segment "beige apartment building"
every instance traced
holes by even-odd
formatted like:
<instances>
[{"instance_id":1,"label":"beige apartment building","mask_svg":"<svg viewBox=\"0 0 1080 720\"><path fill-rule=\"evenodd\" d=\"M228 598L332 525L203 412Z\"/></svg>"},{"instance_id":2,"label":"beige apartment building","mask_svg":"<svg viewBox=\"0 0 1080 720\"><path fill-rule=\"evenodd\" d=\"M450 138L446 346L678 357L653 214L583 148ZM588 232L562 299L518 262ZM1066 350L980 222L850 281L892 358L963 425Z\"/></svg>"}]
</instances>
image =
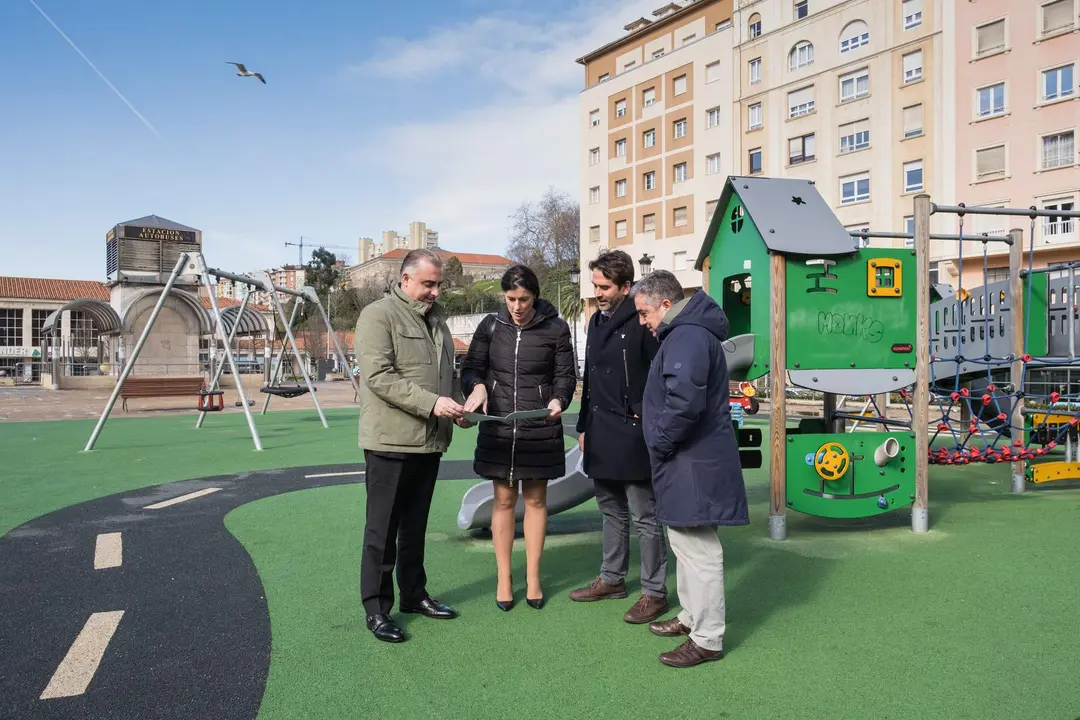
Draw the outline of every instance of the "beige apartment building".
<instances>
[{"instance_id":1,"label":"beige apartment building","mask_svg":"<svg viewBox=\"0 0 1080 720\"><path fill-rule=\"evenodd\" d=\"M406 234L400 234L395 231L383 231L381 235L381 242L376 242L371 238L360 238L358 242L358 254L357 259L359 266L374 258L397 249L409 250L414 249L434 249L438 247L439 233L427 227L426 222L412 221Z\"/></svg>"},{"instance_id":2,"label":"beige apartment building","mask_svg":"<svg viewBox=\"0 0 1080 720\"><path fill-rule=\"evenodd\" d=\"M348 269L348 286L358 288L373 284L386 287L399 279L401 264L410 249L398 248L382 254ZM514 261L499 255L455 252L433 248L445 262L452 257L457 257L462 266L464 275L471 276L475 281L500 277Z\"/></svg>"}]
</instances>

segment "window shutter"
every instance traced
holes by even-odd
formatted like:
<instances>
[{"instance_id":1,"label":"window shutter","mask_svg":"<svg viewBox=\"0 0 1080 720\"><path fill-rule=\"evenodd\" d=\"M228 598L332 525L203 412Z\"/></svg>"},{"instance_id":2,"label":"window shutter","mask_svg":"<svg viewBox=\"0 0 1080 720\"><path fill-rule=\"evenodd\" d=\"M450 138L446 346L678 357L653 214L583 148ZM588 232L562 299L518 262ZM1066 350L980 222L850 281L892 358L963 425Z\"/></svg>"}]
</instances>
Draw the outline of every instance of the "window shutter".
<instances>
[{"instance_id":1,"label":"window shutter","mask_svg":"<svg viewBox=\"0 0 1080 720\"><path fill-rule=\"evenodd\" d=\"M789 109L813 101L814 97L814 88L811 86L795 91L789 93Z\"/></svg>"},{"instance_id":2,"label":"window shutter","mask_svg":"<svg viewBox=\"0 0 1080 720\"><path fill-rule=\"evenodd\" d=\"M991 51L1003 48L1005 45L1005 20L1000 20L996 22L977 28L977 54L980 55Z\"/></svg>"},{"instance_id":3,"label":"window shutter","mask_svg":"<svg viewBox=\"0 0 1080 720\"><path fill-rule=\"evenodd\" d=\"M1005 169L1005 146L1003 145L977 151L976 156L976 171L977 179L986 177L991 175L1004 173Z\"/></svg>"},{"instance_id":4,"label":"window shutter","mask_svg":"<svg viewBox=\"0 0 1080 720\"><path fill-rule=\"evenodd\" d=\"M923 113L922 104L903 108L903 127L905 135L922 130L923 118Z\"/></svg>"},{"instance_id":5,"label":"window shutter","mask_svg":"<svg viewBox=\"0 0 1080 720\"><path fill-rule=\"evenodd\" d=\"M1059 1L1043 6L1043 20L1042 29L1044 33L1049 33L1069 27L1073 25L1072 7L1073 5L1072 0L1057 0Z\"/></svg>"}]
</instances>

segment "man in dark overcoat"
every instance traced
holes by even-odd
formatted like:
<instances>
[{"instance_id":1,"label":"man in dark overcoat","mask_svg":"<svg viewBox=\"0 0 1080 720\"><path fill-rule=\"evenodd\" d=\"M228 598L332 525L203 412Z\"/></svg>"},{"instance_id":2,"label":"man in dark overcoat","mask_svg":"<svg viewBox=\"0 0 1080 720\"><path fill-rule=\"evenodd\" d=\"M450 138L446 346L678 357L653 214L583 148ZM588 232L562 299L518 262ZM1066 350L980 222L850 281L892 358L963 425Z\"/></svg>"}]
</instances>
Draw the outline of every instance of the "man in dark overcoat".
<instances>
[{"instance_id":1,"label":"man in dark overcoat","mask_svg":"<svg viewBox=\"0 0 1080 720\"><path fill-rule=\"evenodd\" d=\"M582 402L577 424L585 474L592 478L598 506L603 516L603 557L599 576L590 585L570 592L571 599L584 602L628 597L625 579L629 568L631 516L638 536L641 567L641 596L622 618L628 623L641 624L655 620L668 610L666 581L667 551L662 528L656 517L656 499L652 488L649 458L642 432L641 401L650 364L659 346L657 340L638 322L637 314L629 295L634 279L634 264L628 253L616 250L604 253L589 263L598 311L593 314L588 327Z\"/></svg>"},{"instance_id":2,"label":"man in dark overcoat","mask_svg":"<svg viewBox=\"0 0 1080 720\"><path fill-rule=\"evenodd\" d=\"M687 298L673 273L659 269L642 279L635 290L634 302L641 322L657 335L661 345L650 369L643 398L644 436L651 460L653 484L657 500L657 517L668 529L668 538L676 558L677 590L682 611L675 619L650 624L650 630L659 636L688 636L676 650L659 655L660 662L673 667L687 667L723 658L723 639L726 627L722 546L717 534L719 526L749 524L746 493L729 404L729 379L723 345L729 330L728 319L716 301L700 289Z\"/></svg>"}]
</instances>

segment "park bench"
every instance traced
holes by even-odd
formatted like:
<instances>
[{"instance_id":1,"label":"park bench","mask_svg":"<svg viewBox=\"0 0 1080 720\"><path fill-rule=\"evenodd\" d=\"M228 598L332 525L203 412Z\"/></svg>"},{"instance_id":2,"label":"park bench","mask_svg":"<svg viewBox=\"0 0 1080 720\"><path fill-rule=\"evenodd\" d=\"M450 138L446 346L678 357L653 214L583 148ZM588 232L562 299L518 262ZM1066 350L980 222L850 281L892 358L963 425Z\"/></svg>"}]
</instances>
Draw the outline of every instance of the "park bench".
<instances>
[{"instance_id":1,"label":"park bench","mask_svg":"<svg viewBox=\"0 0 1080 720\"><path fill-rule=\"evenodd\" d=\"M204 385L204 379L200 376L148 376L146 377L128 377L123 386L120 396L123 400L122 410L127 411L127 402L128 398L174 397L197 396L202 392Z\"/></svg>"}]
</instances>

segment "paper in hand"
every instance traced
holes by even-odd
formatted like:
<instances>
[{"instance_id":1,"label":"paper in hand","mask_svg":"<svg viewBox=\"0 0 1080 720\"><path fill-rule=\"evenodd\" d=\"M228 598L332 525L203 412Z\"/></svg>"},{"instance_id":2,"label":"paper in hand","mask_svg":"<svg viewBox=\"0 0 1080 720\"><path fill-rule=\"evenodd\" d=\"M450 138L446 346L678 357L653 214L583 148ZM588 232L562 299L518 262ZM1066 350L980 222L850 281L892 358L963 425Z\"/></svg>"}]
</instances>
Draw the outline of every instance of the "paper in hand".
<instances>
[{"instance_id":1,"label":"paper in hand","mask_svg":"<svg viewBox=\"0 0 1080 720\"><path fill-rule=\"evenodd\" d=\"M476 423L483 422L501 422L508 423L518 420L532 419L548 417L551 411L547 409L537 409L539 410L522 411L514 412L502 417L496 416L492 416L480 413L465 413L464 418L470 422Z\"/></svg>"}]
</instances>

